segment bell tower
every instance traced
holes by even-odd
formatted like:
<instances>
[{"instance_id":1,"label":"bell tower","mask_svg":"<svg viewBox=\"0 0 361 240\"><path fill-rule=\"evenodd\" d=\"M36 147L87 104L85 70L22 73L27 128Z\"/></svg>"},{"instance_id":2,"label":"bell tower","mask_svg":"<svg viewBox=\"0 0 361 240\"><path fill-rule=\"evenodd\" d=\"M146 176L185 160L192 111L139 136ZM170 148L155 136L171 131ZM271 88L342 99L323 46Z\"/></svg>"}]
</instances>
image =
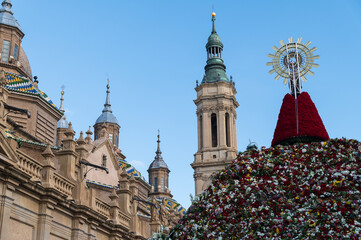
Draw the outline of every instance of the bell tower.
<instances>
[{"instance_id":1,"label":"bell tower","mask_svg":"<svg viewBox=\"0 0 361 240\"><path fill-rule=\"evenodd\" d=\"M215 29L215 14L213 11L212 16L212 31L209 37L206 45L207 55L207 62L205 68L205 74L201 83L196 86L197 97L194 101L197 107L198 145L198 150L194 155L194 161L191 165L194 170L195 188L195 194L197 195L207 188L211 182L210 177L214 172L222 169L236 158L237 152L236 119L237 118L236 109L239 105L235 97L237 92L231 76L229 80L226 74L226 67L223 60L223 45L220 38Z\"/></svg>"}]
</instances>

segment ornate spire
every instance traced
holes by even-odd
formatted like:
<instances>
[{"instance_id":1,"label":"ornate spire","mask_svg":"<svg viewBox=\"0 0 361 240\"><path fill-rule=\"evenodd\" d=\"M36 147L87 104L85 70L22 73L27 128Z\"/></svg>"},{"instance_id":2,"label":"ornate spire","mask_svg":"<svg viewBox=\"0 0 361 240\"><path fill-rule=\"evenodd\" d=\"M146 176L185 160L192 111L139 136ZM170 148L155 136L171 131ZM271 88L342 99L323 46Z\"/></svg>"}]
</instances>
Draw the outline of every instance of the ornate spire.
<instances>
[{"instance_id":1,"label":"ornate spire","mask_svg":"<svg viewBox=\"0 0 361 240\"><path fill-rule=\"evenodd\" d=\"M64 87L62 87L61 96L61 100L60 98L61 101L59 110L63 113L65 112L63 105L64 97L63 98L64 94Z\"/></svg>"},{"instance_id":2,"label":"ornate spire","mask_svg":"<svg viewBox=\"0 0 361 240\"><path fill-rule=\"evenodd\" d=\"M206 46L207 52L207 63L205 67L205 75L201 83L208 83L221 81L230 82L226 74L226 67L224 64L223 57L222 52L223 54L223 44L219 36L216 31L215 26L215 16L216 16L215 12L212 12L212 30L211 34L208 39Z\"/></svg>"},{"instance_id":3,"label":"ornate spire","mask_svg":"<svg viewBox=\"0 0 361 240\"><path fill-rule=\"evenodd\" d=\"M100 115L96 121L96 124L101 123L105 123L103 122L110 123L114 123L118 125L120 125L119 124L116 118L112 113L112 111L110 101L110 89L109 80L108 78L108 83L106 87L107 88L106 95L106 100L104 105L104 109L102 110L102 114Z\"/></svg>"},{"instance_id":4,"label":"ornate spire","mask_svg":"<svg viewBox=\"0 0 361 240\"><path fill-rule=\"evenodd\" d=\"M63 107L64 96L63 98L64 94L64 86L62 86L61 97L61 101L59 111L62 112L63 116L61 118L57 123L57 128L64 128L64 129L68 128L68 123L66 119L64 105Z\"/></svg>"},{"instance_id":5,"label":"ornate spire","mask_svg":"<svg viewBox=\"0 0 361 240\"><path fill-rule=\"evenodd\" d=\"M158 132L157 139L158 137L157 144L156 159L162 158L161 153L162 153L160 149L160 132L158 128Z\"/></svg>"},{"instance_id":6,"label":"ornate spire","mask_svg":"<svg viewBox=\"0 0 361 240\"><path fill-rule=\"evenodd\" d=\"M157 144L157 151L155 152L156 154L154 161L152 162L149 168L149 169L162 168L168 168L167 164L165 163L161 154L162 154L161 150L160 149L160 138L159 129L158 132L157 139L158 137Z\"/></svg>"},{"instance_id":7,"label":"ornate spire","mask_svg":"<svg viewBox=\"0 0 361 240\"><path fill-rule=\"evenodd\" d=\"M216 13L214 12L212 12L212 20L213 24L212 29L212 34L215 33L217 33L215 29L215 22L216 18L215 20Z\"/></svg>"},{"instance_id":8,"label":"ornate spire","mask_svg":"<svg viewBox=\"0 0 361 240\"><path fill-rule=\"evenodd\" d=\"M108 81L107 79L108 83L106 87L107 87L106 96L106 100L104 106L103 112L108 112L112 113L111 107L109 93L110 95L110 91L109 78Z\"/></svg>"}]
</instances>

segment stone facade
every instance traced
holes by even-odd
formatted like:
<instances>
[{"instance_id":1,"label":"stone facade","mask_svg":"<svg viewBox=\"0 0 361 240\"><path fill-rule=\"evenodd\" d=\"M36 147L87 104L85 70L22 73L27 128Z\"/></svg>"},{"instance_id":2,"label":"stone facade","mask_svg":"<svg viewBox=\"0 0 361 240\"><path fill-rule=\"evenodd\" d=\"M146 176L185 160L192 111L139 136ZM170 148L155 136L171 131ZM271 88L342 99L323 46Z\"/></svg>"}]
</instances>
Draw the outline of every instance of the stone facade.
<instances>
[{"instance_id":1,"label":"stone facade","mask_svg":"<svg viewBox=\"0 0 361 240\"><path fill-rule=\"evenodd\" d=\"M154 189L138 171L128 163L118 145L119 131L120 127L110 108L109 91L109 83L107 87L107 96L102 115L98 118L94 127L94 139L90 128L85 137L81 131L77 141L71 123L65 120L62 94L60 110L55 106L47 95L39 90L37 79L32 80L31 69L24 51L21 47L21 42L24 35L11 10L12 5L10 0L4 0L0 12L0 104L0 239L13 240L17 239L42 240L74 239L101 240L147 239L155 232L159 232L161 228L171 229L186 211L172 197L168 188L162 196L152 194ZM166 172L168 181L169 168Z\"/></svg>"}]
</instances>

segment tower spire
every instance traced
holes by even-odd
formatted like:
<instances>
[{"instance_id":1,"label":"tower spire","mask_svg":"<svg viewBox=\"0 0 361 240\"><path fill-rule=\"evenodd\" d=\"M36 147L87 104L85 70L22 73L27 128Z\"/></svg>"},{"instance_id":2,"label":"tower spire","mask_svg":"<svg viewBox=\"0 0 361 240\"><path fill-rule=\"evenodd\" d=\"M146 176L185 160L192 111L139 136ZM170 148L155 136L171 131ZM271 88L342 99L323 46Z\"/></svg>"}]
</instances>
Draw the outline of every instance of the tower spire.
<instances>
[{"instance_id":1,"label":"tower spire","mask_svg":"<svg viewBox=\"0 0 361 240\"><path fill-rule=\"evenodd\" d=\"M64 88L66 87L62 86L61 97L61 101L59 109L60 113L61 111L63 115L61 118L57 123L57 128L60 129L67 129L68 127L68 121L66 120L65 111L63 104L64 99L63 95L64 97Z\"/></svg>"},{"instance_id":2,"label":"tower spire","mask_svg":"<svg viewBox=\"0 0 361 240\"><path fill-rule=\"evenodd\" d=\"M212 15L212 34L215 33L217 33L215 27L215 21L216 19L215 18L216 14L213 10Z\"/></svg>"},{"instance_id":3,"label":"tower spire","mask_svg":"<svg viewBox=\"0 0 361 240\"><path fill-rule=\"evenodd\" d=\"M207 63L205 67L205 76L202 81L202 83L207 83L223 81L224 82L230 82L226 74L226 67L223 60L223 44L221 41L220 37L217 33L215 27L215 20L216 13L212 11L211 17L212 15L212 31L209 37L208 36L208 41L206 45L207 53Z\"/></svg>"},{"instance_id":4,"label":"tower spire","mask_svg":"<svg viewBox=\"0 0 361 240\"><path fill-rule=\"evenodd\" d=\"M65 110L63 106L64 96L63 98L64 94L64 86L62 86L61 97L60 101L61 100L59 111L60 110L64 115Z\"/></svg>"},{"instance_id":5,"label":"tower spire","mask_svg":"<svg viewBox=\"0 0 361 240\"><path fill-rule=\"evenodd\" d=\"M160 149L160 131L158 128L158 132L157 139L158 137L157 144L156 159L162 158L161 153L162 153Z\"/></svg>"},{"instance_id":6,"label":"tower spire","mask_svg":"<svg viewBox=\"0 0 361 240\"><path fill-rule=\"evenodd\" d=\"M108 83L106 87L107 88L106 95L106 100L104 106L104 108L102 112L108 112L112 113L110 101L110 90L109 90L110 88L109 79L107 79Z\"/></svg>"}]
</instances>

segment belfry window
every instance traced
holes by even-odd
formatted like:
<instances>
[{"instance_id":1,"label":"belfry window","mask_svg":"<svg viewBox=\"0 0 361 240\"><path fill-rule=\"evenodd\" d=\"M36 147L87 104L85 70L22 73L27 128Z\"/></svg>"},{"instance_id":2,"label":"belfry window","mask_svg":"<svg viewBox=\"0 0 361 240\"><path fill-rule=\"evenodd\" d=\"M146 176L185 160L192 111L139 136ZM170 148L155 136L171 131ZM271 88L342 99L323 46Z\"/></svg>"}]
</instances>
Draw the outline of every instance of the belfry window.
<instances>
[{"instance_id":1,"label":"belfry window","mask_svg":"<svg viewBox=\"0 0 361 240\"><path fill-rule=\"evenodd\" d=\"M225 124L226 140L226 146L229 147L230 147L230 136L229 121L229 115L227 112L225 115Z\"/></svg>"},{"instance_id":2,"label":"belfry window","mask_svg":"<svg viewBox=\"0 0 361 240\"><path fill-rule=\"evenodd\" d=\"M154 179L154 192L158 192L158 179L156 176Z\"/></svg>"},{"instance_id":3,"label":"belfry window","mask_svg":"<svg viewBox=\"0 0 361 240\"><path fill-rule=\"evenodd\" d=\"M217 147L218 143L217 138L217 117L215 113L211 114L211 126L212 142L212 147Z\"/></svg>"},{"instance_id":4,"label":"belfry window","mask_svg":"<svg viewBox=\"0 0 361 240\"><path fill-rule=\"evenodd\" d=\"M18 56L18 46L19 45L15 44L14 49L14 54L13 55L15 60L17 60Z\"/></svg>"},{"instance_id":5,"label":"belfry window","mask_svg":"<svg viewBox=\"0 0 361 240\"><path fill-rule=\"evenodd\" d=\"M165 192L164 178L165 177L161 177L161 192Z\"/></svg>"},{"instance_id":6,"label":"belfry window","mask_svg":"<svg viewBox=\"0 0 361 240\"><path fill-rule=\"evenodd\" d=\"M3 62L8 63L9 59L10 45L10 41L4 40L3 41L2 51L1 60Z\"/></svg>"},{"instance_id":7,"label":"belfry window","mask_svg":"<svg viewBox=\"0 0 361 240\"><path fill-rule=\"evenodd\" d=\"M109 139L112 144L113 144L113 134L109 134Z\"/></svg>"}]
</instances>

